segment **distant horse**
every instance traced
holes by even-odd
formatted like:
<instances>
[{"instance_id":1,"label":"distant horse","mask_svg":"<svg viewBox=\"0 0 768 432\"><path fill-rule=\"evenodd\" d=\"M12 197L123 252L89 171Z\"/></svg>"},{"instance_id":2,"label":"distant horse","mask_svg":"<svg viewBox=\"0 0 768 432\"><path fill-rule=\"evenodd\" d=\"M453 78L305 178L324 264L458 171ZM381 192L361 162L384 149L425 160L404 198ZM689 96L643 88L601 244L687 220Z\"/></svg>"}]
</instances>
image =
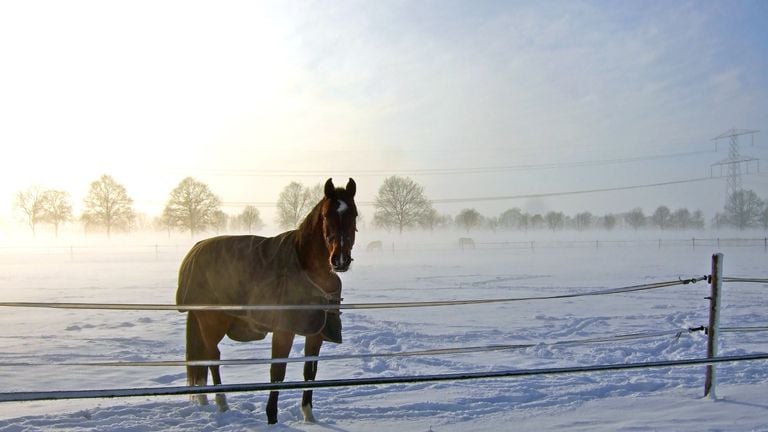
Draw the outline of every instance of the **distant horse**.
<instances>
[{"instance_id":1,"label":"distant horse","mask_svg":"<svg viewBox=\"0 0 768 432\"><path fill-rule=\"evenodd\" d=\"M463 237L459 238L459 247L460 247L462 251L466 249L467 248L475 249L475 243L473 239L471 238L466 237Z\"/></svg>"},{"instance_id":2,"label":"distant horse","mask_svg":"<svg viewBox=\"0 0 768 432\"><path fill-rule=\"evenodd\" d=\"M379 251L379 252L383 251L383 245L382 241L378 240L374 241L372 241L367 244L366 248L366 252L370 252Z\"/></svg>"},{"instance_id":3,"label":"distant horse","mask_svg":"<svg viewBox=\"0 0 768 432\"><path fill-rule=\"evenodd\" d=\"M244 342L264 339L272 331L272 358L288 358L296 333L306 337L305 356L318 356L323 341L341 343L341 322L338 310L324 310L322 306L340 304L341 282L336 273L347 271L352 261L351 252L355 239L357 210L354 200L357 184L350 178L345 188L335 188L330 178L325 184L323 198L296 229L271 238L255 236L220 236L197 242L181 263L176 303L181 306L198 305L319 305L319 309L236 311L188 310L186 333L186 357L188 361L220 360L218 345L225 335L234 340ZM192 386L206 386L208 370L205 366L187 366L188 383ZM278 391L271 391L266 409L269 424L277 423ZM306 421L314 421L312 410L312 390L304 391L301 406ZM270 371L271 382L283 382L287 363L272 363ZM304 367L305 381L315 380L318 361L307 361ZM214 385L221 385L219 366L209 366ZM225 394L216 394L216 402L221 412L228 409ZM207 404L207 396L201 395L196 398L202 404Z\"/></svg>"}]
</instances>

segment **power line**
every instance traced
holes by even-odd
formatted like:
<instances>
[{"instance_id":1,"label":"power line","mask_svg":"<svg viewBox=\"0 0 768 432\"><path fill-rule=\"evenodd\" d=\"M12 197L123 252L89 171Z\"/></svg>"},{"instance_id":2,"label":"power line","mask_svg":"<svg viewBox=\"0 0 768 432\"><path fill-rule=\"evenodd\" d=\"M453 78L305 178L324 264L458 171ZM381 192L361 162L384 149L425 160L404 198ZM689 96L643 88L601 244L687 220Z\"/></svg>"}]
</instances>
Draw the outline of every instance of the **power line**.
<instances>
[{"instance_id":1,"label":"power line","mask_svg":"<svg viewBox=\"0 0 768 432\"><path fill-rule=\"evenodd\" d=\"M692 156L712 152L710 151L696 151L688 152L620 158L553 163L486 166L462 168L455 167L443 168L386 169L359 169L343 170L349 175L359 176L426 175L484 174L490 173L524 171L581 167L589 167L629 163ZM241 170L231 169L210 169L206 170L192 170L199 174L204 175L234 177L297 177L304 176L311 177L328 175L329 170L279 170L261 169L255 170L245 169Z\"/></svg>"},{"instance_id":2,"label":"power line","mask_svg":"<svg viewBox=\"0 0 768 432\"><path fill-rule=\"evenodd\" d=\"M681 184L703 182L718 179L714 177L703 177L691 179L636 185L602 188L568 191L513 195L497 196L475 197L439 198L429 200L434 204L440 204L474 202L501 201L509 200L539 198L563 196L631 190L667 186ZM264 202L228 201L221 204L227 207L239 207L250 205L261 207L275 207L278 205L274 202ZM374 201L358 201L357 206L374 206Z\"/></svg>"}]
</instances>

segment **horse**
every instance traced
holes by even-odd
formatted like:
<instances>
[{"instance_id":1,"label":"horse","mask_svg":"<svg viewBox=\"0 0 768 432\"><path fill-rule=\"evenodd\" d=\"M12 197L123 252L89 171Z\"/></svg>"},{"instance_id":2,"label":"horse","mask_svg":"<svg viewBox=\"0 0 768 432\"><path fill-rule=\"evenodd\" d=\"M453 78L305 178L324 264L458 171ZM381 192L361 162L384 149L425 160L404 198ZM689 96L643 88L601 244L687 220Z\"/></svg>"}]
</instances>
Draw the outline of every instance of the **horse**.
<instances>
[{"instance_id":1,"label":"horse","mask_svg":"<svg viewBox=\"0 0 768 432\"><path fill-rule=\"evenodd\" d=\"M460 238L459 239L459 246L462 251L463 251L467 248L475 249L475 243L473 239L471 238L466 237L462 237Z\"/></svg>"},{"instance_id":2,"label":"horse","mask_svg":"<svg viewBox=\"0 0 768 432\"><path fill-rule=\"evenodd\" d=\"M377 251L379 252L383 251L383 245L382 241L379 240L375 240L368 243L366 247L366 252L373 252Z\"/></svg>"},{"instance_id":3,"label":"horse","mask_svg":"<svg viewBox=\"0 0 768 432\"><path fill-rule=\"evenodd\" d=\"M350 178L345 188L336 188L330 178L324 184L324 195L297 228L274 237L263 237L247 235L214 237L200 241L192 247L181 263L176 301L180 311L187 313L186 336L186 361L220 360L219 342L226 336L235 341L246 342L264 339L268 333L272 332L271 349L273 359L287 358L297 334L305 337L305 356L318 356L323 342L342 343L339 307L341 300L341 281L338 274L348 270L352 261L351 251L355 241L357 210L354 199L356 188L354 180ZM313 309L249 310L185 310L182 306L195 305L308 305L319 305ZM187 378L189 386L206 386L208 372L207 366L187 365ZM266 409L268 424L277 424L279 391L270 391ZM306 422L315 422L312 412L312 390L303 391L301 408ZM283 382L286 371L286 362L275 362L270 367L270 382ZM304 381L313 381L317 373L317 361L306 361L304 367ZM214 386L222 384L218 365L211 365L210 370ZM225 394L217 394L215 400L220 412L228 409ZM203 405L208 403L206 395L198 395L193 398Z\"/></svg>"}]
</instances>

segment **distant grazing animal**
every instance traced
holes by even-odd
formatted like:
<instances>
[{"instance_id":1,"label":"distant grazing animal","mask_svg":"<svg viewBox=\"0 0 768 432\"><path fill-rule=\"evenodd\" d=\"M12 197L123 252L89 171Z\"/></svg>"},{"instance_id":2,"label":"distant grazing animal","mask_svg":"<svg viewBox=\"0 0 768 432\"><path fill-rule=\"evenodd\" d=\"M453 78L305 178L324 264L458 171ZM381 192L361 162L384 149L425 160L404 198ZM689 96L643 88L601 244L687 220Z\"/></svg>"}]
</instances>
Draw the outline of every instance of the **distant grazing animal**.
<instances>
[{"instance_id":1,"label":"distant grazing animal","mask_svg":"<svg viewBox=\"0 0 768 432\"><path fill-rule=\"evenodd\" d=\"M341 301L341 281L337 274L348 270L352 261L351 253L355 240L357 210L354 199L356 183L350 178L345 188L335 188L330 178L325 184L324 196L297 228L271 238L255 236L221 236L203 240L195 244L181 263L176 301L179 306L210 305L319 305L317 309L225 310L187 310L186 357L188 361L220 360L218 345L225 335L236 341L244 342L264 339L272 331L272 358L288 358L296 334L306 336L305 353L307 357L318 356L323 341L342 343L340 314L337 306ZM206 386L208 371L206 366L187 365L188 384L192 386ZM279 392L273 390L269 395L266 411L269 425L277 422ZM312 390L303 392L301 408L306 421L314 421L312 410ZM283 382L287 363L272 363L270 372L271 382ZM307 361L304 367L304 378L308 381L315 380L318 361ZM221 385L219 365L209 366L214 385ZM225 394L216 394L216 402L221 412L228 409ZM201 404L207 404L207 396L201 395L196 398Z\"/></svg>"},{"instance_id":2,"label":"distant grazing animal","mask_svg":"<svg viewBox=\"0 0 768 432\"><path fill-rule=\"evenodd\" d=\"M372 241L367 244L366 248L366 252L381 251L383 251L383 245L382 241L376 240L377 241Z\"/></svg>"},{"instance_id":3,"label":"distant grazing animal","mask_svg":"<svg viewBox=\"0 0 768 432\"><path fill-rule=\"evenodd\" d=\"M473 239L472 238L462 237L463 238L459 238L459 247L463 250L469 248L471 249L475 249L475 243Z\"/></svg>"}]
</instances>

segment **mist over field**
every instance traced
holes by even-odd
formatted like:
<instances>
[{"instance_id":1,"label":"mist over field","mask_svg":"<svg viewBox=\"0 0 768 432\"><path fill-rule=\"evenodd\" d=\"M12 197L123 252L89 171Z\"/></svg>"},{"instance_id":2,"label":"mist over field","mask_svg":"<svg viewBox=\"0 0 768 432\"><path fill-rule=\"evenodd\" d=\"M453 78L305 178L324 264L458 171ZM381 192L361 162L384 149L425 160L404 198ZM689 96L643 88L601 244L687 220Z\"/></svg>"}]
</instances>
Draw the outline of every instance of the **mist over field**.
<instances>
[{"instance_id":1,"label":"mist over field","mask_svg":"<svg viewBox=\"0 0 768 432\"><path fill-rule=\"evenodd\" d=\"M767 353L768 177L764 162L768 155L768 3L758 0L608 2L459 0L336 2L305 0L246 2L125 2L36 0L0 4L0 400L10 392L174 387L187 384L184 367L146 363L185 359L185 315L176 311L70 309L13 305L8 302L174 304L180 261L196 242L217 235L273 236L294 228L331 187L354 186L358 229L351 271L342 274L344 304L463 301L468 304L433 307L344 310L343 344L323 346L317 380L362 379L566 368L700 359L706 356L709 284L712 254L723 252L728 281L724 286L719 356L740 356ZM0 432L193 430L362 431L425 432L523 430L608 431L665 430L768 431L764 394L768 376L764 360L720 364L717 399L702 398L703 366L317 389L314 425L302 421L300 391L282 392L279 425L267 426L264 393L230 394L230 412L190 404L186 396L0 403ZM223 366L223 383L267 383L270 373L264 364ZM268 342L238 343L222 342L224 359L265 359L271 355ZM302 365L290 364L287 380L302 381ZM304 339L296 338L290 357L303 356ZM616 292L617 287L653 287Z\"/></svg>"}]
</instances>

